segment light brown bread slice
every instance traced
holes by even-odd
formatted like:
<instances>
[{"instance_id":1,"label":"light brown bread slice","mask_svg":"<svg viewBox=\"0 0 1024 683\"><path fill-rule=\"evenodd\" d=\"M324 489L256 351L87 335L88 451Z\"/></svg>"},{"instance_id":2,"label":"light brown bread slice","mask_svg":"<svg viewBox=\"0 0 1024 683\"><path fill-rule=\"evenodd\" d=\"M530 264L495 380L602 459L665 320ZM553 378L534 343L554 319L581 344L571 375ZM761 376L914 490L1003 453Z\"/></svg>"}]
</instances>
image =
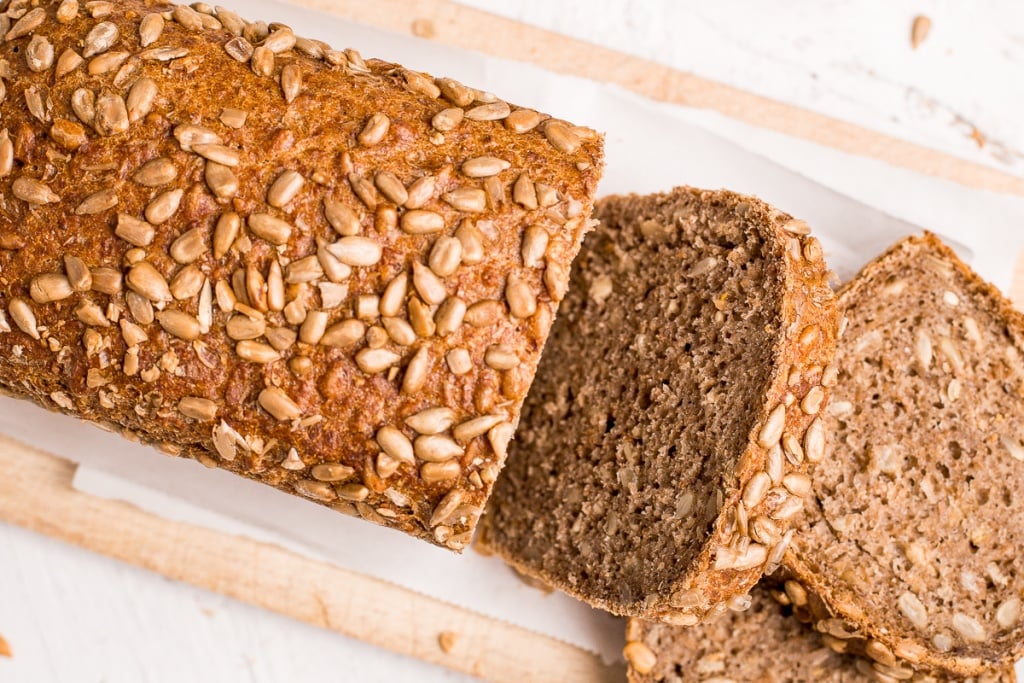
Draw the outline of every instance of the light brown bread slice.
<instances>
[{"instance_id":1,"label":"light brown bread slice","mask_svg":"<svg viewBox=\"0 0 1024 683\"><path fill-rule=\"evenodd\" d=\"M837 357L839 380L826 420L832 437L824 462L814 469L812 500L784 564L813 597L809 609L820 630L848 641L847 649L898 657L919 668L971 675L1008 665L1024 653L1021 597L1024 590L1024 507L1017 498L1024 489L1024 319L997 290L979 278L933 235L906 238L872 263L842 290L839 303L848 323Z\"/></svg>"},{"instance_id":2,"label":"light brown bread slice","mask_svg":"<svg viewBox=\"0 0 1024 683\"><path fill-rule=\"evenodd\" d=\"M1013 683L1016 679L1012 670L965 680L921 674L895 663L888 665L836 651L826 645L823 636L792 617L792 607L782 605L771 597L767 588L759 586L751 591L749 608L743 612L731 612L712 622L693 627L679 627L632 618L627 628L627 644L624 651L629 667L629 683L888 683L903 680L927 683L956 680L977 683Z\"/></svg>"},{"instance_id":3,"label":"light brown bread slice","mask_svg":"<svg viewBox=\"0 0 1024 683\"><path fill-rule=\"evenodd\" d=\"M728 602L752 587L767 565L777 564L788 541L787 520L797 512L810 480L796 471L821 456L823 431L817 415L825 401L836 332L835 307L819 245L804 224L758 200L730 193L681 188L666 194L608 198L599 204L600 226L586 243L527 403L508 468L496 486L483 541L522 572L610 612L690 624L725 609Z\"/></svg>"}]
</instances>

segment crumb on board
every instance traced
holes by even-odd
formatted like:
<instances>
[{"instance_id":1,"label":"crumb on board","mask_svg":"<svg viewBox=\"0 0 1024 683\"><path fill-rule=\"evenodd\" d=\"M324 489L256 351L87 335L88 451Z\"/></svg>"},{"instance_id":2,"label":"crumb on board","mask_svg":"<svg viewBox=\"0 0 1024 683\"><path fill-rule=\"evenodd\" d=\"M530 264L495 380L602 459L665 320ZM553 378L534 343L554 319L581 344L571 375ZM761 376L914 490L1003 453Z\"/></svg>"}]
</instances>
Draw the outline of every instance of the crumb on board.
<instances>
[{"instance_id":1,"label":"crumb on board","mask_svg":"<svg viewBox=\"0 0 1024 683\"><path fill-rule=\"evenodd\" d=\"M429 39L435 38L437 33L434 22L428 18L417 18L412 23L411 29L413 34L418 37Z\"/></svg>"},{"instance_id":2,"label":"crumb on board","mask_svg":"<svg viewBox=\"0 0 1024 683\"><path fill-rule=\"evenodd\" d=\"M986 141L984 136L977 127L973 127L970 136L977 144L979 148L984 148Z\"/></svg>"},{"instance_id":3,"label":"crumb on board","mask_svg":"<svg viewBox=\"0 0 1024 683\"><path fill-rule=\"evenodd\" d=\"M919 15L914 18L911 33L911 42L912 48L916 50L919 46L927 37L932 23L929 17L923 15Z\"/></svg>"},{"instance_id":4,"label":"crumb on board","mask_svg":"<svg viewBox=\"0 0 1024 683\"><path fill-rule=\"evenodd\" d=\"M451 631L441 631L438 636L438 643L441 650L446 654L451 653L455 646L458 639L458 633Z\"/></svg>"},{"instance_id":5,"label":"crumb on board","mask_svg":"<svg viewBox=\"0 0 1024 683\"><path fill-rule=\"evenodd\" d=\"M7 657L9 658L13 656L10 646L6 639L0 634L0 657Z\"/></svg>"}]
</instances>

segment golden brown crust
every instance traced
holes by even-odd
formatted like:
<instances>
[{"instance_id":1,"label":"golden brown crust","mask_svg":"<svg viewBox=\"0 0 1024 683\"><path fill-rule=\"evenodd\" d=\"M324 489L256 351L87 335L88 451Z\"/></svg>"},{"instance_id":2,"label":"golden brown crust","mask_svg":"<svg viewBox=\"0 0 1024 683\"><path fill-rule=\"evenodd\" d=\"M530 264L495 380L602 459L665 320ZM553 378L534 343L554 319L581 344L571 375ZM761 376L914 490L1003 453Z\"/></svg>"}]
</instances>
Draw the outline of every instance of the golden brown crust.
<instances>
[{"instance_id":1,"label":"golden brown crust","mask_svg":"<svg viewBox=\"0 0 1024 683\"><path fill-rule=\"evenodd\" d=\"M200 11L147 0L116 2L4 3L0 52L6 96L0 109L0 309L0 385L8 391L201 461L461 551L499 469L587 220L603 163L600 136L456 84L297 37L284 25L244 22L232 13L200 5Z\"/></svg>"},{"instance_id":2,"label":"golden brown crust","mask_svg":"<svg viewBox=\"0 0 1024 683\"><path fill-rule=\"evenodd\" d=\"M1014 647L1009 649L984 642L942 652L914 632L904 629L888 615L878 615L866 602L856 587L819 559L826 550L795 543L784 556L784 577L805 595L805 604L797 605L797 615L842 642L842 650L866 656L876 652L925 672L938 672L954 676L982 676L1012 666L1024 651L1024 645L1018 638ZM995 287L978 276L933 234L926 232L900 241L863 268L861 272L840 290L838 297L841 312L871 294L869 288L885 277L889 262L906 263L929 257L943 267L954 269L968 288L972 306L981 307L998 320L1005 322L1006 331L1018 348L1024 348L1024 317ZM880 566L888 566L890 558L878 558ZM801 534L798 541L811 538L809 534Z\"/></svg>"},{"instance_id":3,"label":"golden brown crust","mask_svg":"<svg viewBox=\"0 0 1024 683\"><path fill-rule=\"evenodd\" d=\"M827 282L828 274L817 239L809 236L808 226L756 199L730 192L680 188L666 195L614 197L601 200L595 215L613 225L629 225L657 212L655 207L689 203L700 208L696 211L722 221L727 214L760 232L772 259L779 261L778 300L779 333L773 342L771 375L761 394L751 401L758 411L743 454L736 455L737 468L725 478L720 511L696 561L679 569L678 577L655 593L627 599L618 596L589 594L576 588L567 579L519 555L507 528L492 528L492 513L497 506L518 509L514 494L500 490L485 518L480 541L522 572L609 612L688 625L722 614L733 599L746 593L766 570L778 565L792 535L786 531L789 519L798 511L807 484L805 472L808 461L820 459L823 435L817 415L825 406L834 373L828 368L834 354L837 330L834 296ZM759 477L747 499L749 506L742 501L755 474Z\"/></svg>"}]
</instances>

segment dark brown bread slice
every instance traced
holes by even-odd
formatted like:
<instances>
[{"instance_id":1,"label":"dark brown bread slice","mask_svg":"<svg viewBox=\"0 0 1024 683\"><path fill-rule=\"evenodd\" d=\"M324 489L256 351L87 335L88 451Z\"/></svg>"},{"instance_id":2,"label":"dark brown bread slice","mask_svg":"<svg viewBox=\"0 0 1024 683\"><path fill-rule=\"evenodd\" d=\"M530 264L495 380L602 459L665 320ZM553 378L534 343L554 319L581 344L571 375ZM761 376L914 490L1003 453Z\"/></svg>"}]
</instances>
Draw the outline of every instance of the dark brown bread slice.
<instances>
[{"instance_id":1,"label":"dark brown bread slice","mask_svg":"<svg viewBox=\"0 0 1024 683\"><path fill-rule=\"evenodd\" d=\"M903 240L871 264L842 290L839 303L848 323L836 358L840 377L826 420L832 437L824 462L815 468L812 500L784 564L813 597L807 609L822 631L848 642L847 649L897 657L921 669L972 675L1009 665L1024 653L1024 626L1021 622L1021 598L1024 588L1024 506L1016 499L1024 487L1024 362L1024 319L998 291L978 277L935 237L929 234Z\"/></svg>"},{"instance_id":2,"label":"dark brown bread slice","mask_svg":"<svg viewBox=\"0 0 1024 683\"><path fill-rule=\"evenodd\" d=\"M787 520L798 511L809 480L797 471L821 456L823 433L817 415L825 401L836 332L835 308L819 246L804 224L758 200L730 193L681 188L666 194L609 198L599 204L600 227L585 244L526 406L509 466L496 486L482 541L522 572L610 612L689 624L726 609L727 602L749 590L767 566L777 564L788 541Z\"/></svg>"},{"instance_id":3,"label":"dark brown bread slice","mask_svg":"<svg viewBox=\"0 0 1024 683\"><path fill-rule=\"evenodd\" d=\"M835 651L826 645L821 635L792 617L792 607L784 606L771 597L767 588L759 585L751 591L749 608L742 612L731 612L712 622L693 627L681 627L635 619L631 619L627 628L627 644L624 651L629 667L629 683L890 683L901 680L911 680L920 683L959 680L965 683L1014 683L1016 679L1012 670L970 679L952 679L916 673L898 665L887 665Z\"/></svg>"},{"instance_id":4,"label":"dark brown bread slice","mask_svg":"<svg viewBox=\"0 0 1024 683\"><path fill-rule=\"evenodd\" d=\"M296 36L283 24L244 21L232 12L198 2L191 8L152 0L16 2L0 1L0 320L0 388L209 465L222 468L459 551L468 542L504 456L587 221L603 162L601 136L457 84Z\"/></svg>"}]
</instances>

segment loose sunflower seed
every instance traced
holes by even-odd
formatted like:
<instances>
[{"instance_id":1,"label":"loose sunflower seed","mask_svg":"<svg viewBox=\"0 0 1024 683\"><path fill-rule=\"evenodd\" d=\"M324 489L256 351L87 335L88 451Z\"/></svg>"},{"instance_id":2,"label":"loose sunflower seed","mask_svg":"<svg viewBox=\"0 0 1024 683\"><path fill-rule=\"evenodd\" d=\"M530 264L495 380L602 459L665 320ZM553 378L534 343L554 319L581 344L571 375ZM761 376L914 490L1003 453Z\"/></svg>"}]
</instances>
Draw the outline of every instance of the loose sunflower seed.
<instances>
[{"instance_id":1,"label":"loose sunflower seed","mask_svg":"<svg viewBox=\"0 0 1024 683\"><path fill-rule=\"evenodd\" d=\"M266 332L266 324L264 320L251 318L245 315L233 315L228 320L226 324L226 332L228 337L236 341L250 340L259 338Z\"/></svg>"},{"instance_id":2,"label":"loose sunflower seed","mask_svg":"<svg viewBox=\"0 0 1024 683\"><path fill-rule=\"evenodd\" d=\"M512 195L513 201L523 206L524 208L532 210L537 209L539 205L535 184L530 178L528 174L524 173L519 175L513 186Z\"/></svg>"},{"instance_id":3,"label":"loose sunflower seed","mask_svg":"<svg viewBox=\"0 0 1024 683\"><path fill-rule=\"evenodd\" d=\"M275 245L282 245L287 243L293 230L292 226L283 220L267 214L251 214L248 219L248 224L249 228L256 236L269 242Z\"/></svg>"},{"instance_id":4,"label":"loose sunflower seed","mask_svg":"<svg viewBox=\"0 0 1024 683\"><path fill-rule=\"evenodd\" d=\"M297 419L302 416L302 411L298 404L293 401L284 391L276 387L268 387L262 390L258 398L258 402L260 406L276 419L280 421L289 421Z\"/></svg>"},{"instance_id":5,"label":"loose sunflower seed","mask_svg":"<svg viewBox=\"0 0 1024 683\"><path fill-rule=\"evenodd\" d=\"M120 271L116 269L104 267L92 268L90 272L92 280L92 290L111 296L114 296L122 291L123 277Z\"/></svg>"},{"instance_id":6,"label":"loose sunflower seed","mask_svg":"<svg viewBox=\"0 0 1024 683\"><path fill-rule=\"evenodd\" d=\"M502 320L505 314L505 309L500 301L492 300L482 300L468 307L465 317L465 322L474 327L490 327Z\"/></svg>"},{"instance_id":7,"label":"loose sunflower seed","mask_svg":"<svg viewBox=\"0 0 1024 683\"><path fill-rule=\"evenodd\" d=\"M115 93L103 92L95 101L95 113L91 120L86 121L83 117L83 122L92 124L97 133L103 136L111 136L126 132L129 128L130 122L128 116L127 106L124 99ZM76 114L82 116L76 108Z\"/></svg>"},{"instance_id":8,"label":"loose sunflower seed","mask_svg":"<svg viewBox=\"0 0 1024 683\"><path fill-rule=\"evenodd\" d=\"M413 284L420 296L427 304L434 305L441 304L447 297L447 291L443 281L439 278L426 266L418 262L414 261L412 265L413 273Z\"/></svg>"},{"instance_id":9,"label":"loose sunflower seed","mask_svg":"<svg viewBox=\"0 0 1024 683\"><path fill-rule=\"evenodd\" d=\"M414 344L418 338L412 326L405 319L394 317L383 317L382 324L393 342L401 346L410 346Z\"/></svg>"},{"instance_id":10,"label":"loose sunflower seed","mask_svg":"<svg viewBox=\"0 0 1024 683\"><path fill-rule=\"evenodd\" d=\"M520 109L510 113L506 118L505 123L506 127L516 133L521 134L531 131L541 123L543 117L535 111L527 109Z\"/></svg>"},{"instance_id":11,"label":"loose sunflower seed","mask_svg":"<svg viewBox=\"0 0 1024 683\"><path fill-rule=\"evenodd\" d=\"M155 304L164 304L170 302L172 298L168 283L161 273L151 264L147 261L141 261L131 268L125 280L130 289L147 298ZM98 274L93 270L94 289Z\"/></svg>"},{"instance_id":12,"label":"loose sunflower seed","mask_svg":"<svg viewBox=\"0 0 1024 683\"><path fill-rule=\"evenodd\" d=\"M437 130L443 132L448 132L456 128L461 124L465 117L465 113L463 109L456 107L444 109L436 114L431 120L431 125Z\"/></svg>"},{"instance_id":13,"label":"loose sunflower seed","mask_svg":"<svg viewBox=\"0 0 1024 683\"><path fill-rule=\"evenodd\" d=\"M511 167L511 163L505 160L499 158L488 156L482 156L469 159L462 164L461 169L462 173L467 176L473 178L484 178L496 175Z\"/></svg>"},{"instance_id":14,"label":"loose sunflower seed","mask_svg":"<svg viewBox=\"0 0 1024 683\"><path fill-rule=\"evenodd\" d=\"M74 291L67 277L59 273L47 273L36 277L31 281L29 289L30 296L36 303L43 304L59 301L70 297Z\"/></svg>"},{"instance_id":15,"label":"loose sunflower seed","mask_svg":"<svg viewBox=\"0 0 1024 683\"><path fill-rule=\"evenodd\" d=\"M292 201L298 195L305 183L304 177L296 171L292 170L286 170L279 175L269 189L267 195L267 203L272 206L278 208L282 208Z\"/></svg>"},{"instance_id":16,"label":"loose sunflower seed","mask_svg":"<svg viewBox=\"0 0 1024 683\"><path fill-rule=\"evenodd\" d=\"M498 415L485 415L462 422L453 429L453 434L456 441L463 444L467 443L477 437L482 436L498 425L505 421L505 417Z\"/></svg>"},{"instance_id":17,"label":"loose sunflower seed","mask_svg":"<svg viewBox=\"0 0 1024 683\"><path fill-rule=\"evenodd\" d=\"M159 225L170 219L178 209L184 193L183 189L175 189L160 194L149 203L146 208L144 213L147 221L153 225Z\"/></svg>"},{"instance_id":18,"label":"loose sunflower seed","mask_svg":"<svg viewBox=\"0 0 1024 683\"><path fill-rule=\"evenodd\" d=\"M436 187L436 178L431 175L427 175L420 178L413 182L409 187L407 191L407 197L404 203L405 208L410 209L417 209L421 208L433 197Z\"/></svg>"},{"instance_id":19,"label":"loose sunflower seed","mask_svg":"<svg viewBox=\"0 0 1024 683\"><path fill-rule=\"evenodd\" d=\"M149 46L156 42L160 37L165 27L165 22L163 16L159 13L154 12L146 15L141 21L139 27L140 45L144 48Z\"/></svg>"},{"instance_id":20,"label":"loose sunflower seed","mask_svg":"<svg viewBox=\"0 0 1024 683\"><path fill-rule=\"evenodd\" d=\"M300 66L294 62L283 67L280 77L280 84L285 101L290 104L296 99L301 92L303 81L303 74Z\"/></svg>"},{"instance_id":21,"label":"loose sunflower seed","mask_svg":"<svg viewBox=\"0 0 1024 683\"><path fill-rule=\"evenodd\" d=\"M470 109L465 112L465 117L473 121L492 121L505 119L511 112L509 105L504 102L500 101L481 105Z\"/></svg>"},{"instance_id":22,"label":"loose sunflower seed","mask_svg":"<svg viewBox=\"0 0 1024 683\"><path fill-rule=\"evenodd\" d=\"M428 258L428 265L435 274L441 277L448 277L455 273L462 261L462 243L454 237L442 236L435 243Z\"/></svg>"},{"instance_id":23,"label":"loose sunflower seed","mask_svg":"<svg viewBox=\"0 0 1024 683\"><path fill-rule=\"evenodd\" d=\"M220 121L226 126L235 129L241 129L246 123L248 115L247 111L235 108L224 108L220 116Z\"/></svg>"},{"instance_id":24,"label":"loose sunflower seed","mask_svg":"<svg viewBox=\"0 0 1024 683\"><path fill-rule=\"evenodd\" d=\"M418 209L407 211L403 214L400 222L402 230L410 234L428 234L441 231L445 226L443 217L439 214L432 211Z\"/></svg>"},{"instance_id":25,"label":"loose sunflower seed","mask_svg":"<svg viewBox=\"0 0 1024 683\"><path fill-rule=\"evenodd\" d=\"M198 259L207 251L207 247L203 233L200 228L194 228L179 236L171 245L169 251L172 258L178 263L184 265L192 263Z\"/></svg>"},{"instance_id":26,"label":"loose sunflower seed","mask_svg":"<svg viewBox=\"0 0 1024 683\"><path fill-rule=\"evenodd\" d=\"M133 291L129 291L125 296L129 312L134 320L138 323L144 325L151 324L155 319L155 312L152 304L149 299Z\"/></svg>"},{"instance_id":27,"label":"loose sunflower seed","mask_svg":"<svg viewBox=\"0 0 1024 683\"><path fill-rule=\"evenodd\" d=\"M119 213L115 234L131 244L138 247L144 247L151 244L155 236L155 228L147 222L138 219L124 213Z\"/></svg>"},{"instance_id":28,"label":"loose sunflower seed","mask_svg":"<svg viewBox=\"0 0 1024 683\"><path fill-rule=\"evenodd\" d=\"M354 267L366 267L375 265L381 260L383 252L380 244L373 239L357 236L341 237L343 238L334 243L327 245L327 249L342 263Z\"/></svg>"},{"instance_id":29,"label":"loose sunflower seed","mask_svg":"<svg viewBox=\"0 0 1024 683\"><path fill-rule=\"evenodd\" d=\"M173 181L177 178L178 172L177 168L171 160L165 157L161 157L149 161L145 163L137 170L133 176L134 181L146 187L158 187L169 183Z\"/></svg>"},{"instance_id":30,"label":"loose sunflower seed","mask_svg":"<svg viewBox=\"0 0 1024 683\"><path fill-rule=\"evenodd\" d=\"M119 201L116 192L112 189L106 189L92 194L87 197L75 208L75 215L93 215L104 212L117 206Z\"/></svg>"},{"instance_id":31,"label":"loose sunflower seed","mask_svg":"<svg viewBox=\"0 0 1024 683\"><path fill-rule=\"evenodd\" d=\"M20 330L34 339L38 341L41 337L38 329L36 316L30 304L22 298L17 297L10 300L8 307L8 312L12 320Z\"/></svg>"},{"instance_id":32,"label":"loose sunflower seed","mask_svg":"<svg viewBox=\"0 0 1024 683\"><path fill-rule=\"evenodd\" d=\"M453 296L448 298L442 303L437 312L434 319L436 326L436 332L440 337L445 337L457 331L462 324L466 314L467 308L465 303L462 299Z\"/></svg>"},{"instance_id":33,"label":"loose sunflower seed","mask_svg":"<svg viewBox=\"0 0 1024 683\"><path fill-rule=\"evenodd\" d=\"M183 124L178 126L174 129L173 133L183 151L191 152L194 145L209 144L222 144L222 139L211 129L200 126L188 124Z\"/></svg>"},{"instance_id":34,"label":"loose sunflower seed","mask_svg":"<svg viewBox=\"0 0 1024 683\"><path fill-rule=\"evenodd\" d=\"M139 53L139 58L146 61L167 62L189 56L189 52L187 48L183 47L159 47L145 50Z\"/></svg>"},{"instance_id":35,"label":"loose sunflower seed","mask_svg":"<svg viewBox=\"0 0 1024 683\"><path fill-rule=\"evenodd\" d=\"M114 71L120 68L128 58L130 53L123 51L105 53L94 58L90 61L87 70L90 76L103 75Z\"/></svg>"},{"instance_id":36,"label":"loose sunflower seed","mask_svg":"<svg viewBox=\"0 0 1024 683\"><path fill-rule=\"evenodd\" d=\"M198 320L191 315L175 309L167 309L156 314L156 319L165 332L185 341L193 341L199 338L201 334L201 327Z\"/></svg>"},{"instance_id":37,"label":"loose sunflower seed","mask_svg":"<svg viewBox=\"0 0 1024 683\"><path fill-rule=\"evenodd\" d=\"M24 14L13 26L6 34L6 40L11 41L24 36L28 35L41 26L46 17L46 10L38 7Z\"/></svg>"},{"instance_id":38,"label":"loose sunflower seed","mask_svg":"<svg viewBox=\"0 0 1024 683\"><path fill-rule=\"evenodd\" d=\"M514 369L519 366L520 361L515 351L511 346L505 345L491 345L486 350L484 359L487 366L495 370L502 371Z\"/></svg>"},{"instance_id":39,"label":"loose sunflower seed","mask_svg":"<svg viewBox=\"0 0 1024 683\"><path fill-rule=\"evenodd\" d=\"M214 232L213 249L215 258L219 259L226 255L228 251L239 235L241 227L241 218L238 213L231 212L220 215Z\"/></svg>"},{"instance_id":40,"label":"loose sunflower seed","mask_svg":"<svg viewBox=\"0 0 1024 683\"><path fill-rule=\"evenodd\" d=\"M77 0L62 0L56 12L57 23L66 24L77 18L79 8L79 4Z\"/></svg>"},{"instance_id":41,"label":"loose sunflower seed","mask_svg":"<svg viewBox=\"0 0 1024 683\"><path fill-rule=\"evenodd\" d=\"M169 286L173 297L178 301L191 299L199 294L205 281L205 277L198 267L193 264L187 266L179 271L172 279Z\"/></svg>"},{"instance_id":42,"label":"loose sunflower seed","mask_svg":"<svg viewBox=\"0 0 1024 683\"><path fill-rule=\"evenodd\" d=\"M12 193L19 199L33 205L42 205L60 202L60 197L49 188L46 184L34 179L22 176L16 179L12 185Z\"/></svg>"},{"instance_id":43,"label":"loose sunflower seed","mask_svg":"<svg viewBox=\"0 0 1024 683\"><path fill-rule=\"evenodd\" d=\"M394 317L399 315L404 304L408 287L408 277L406 273L402 272L390 281L386 287L381 297L379 304L379 310L381 315L387 317Z\"/></svg>"},{"instance_id":44,"label":"loose sunflower seed","mask_svg":"<svg viewBox=\"0 0 1024 683\"><path fill-rule=\"evenodd\" d=\"M534 225L527 228L524 234L521 252L524 266L532 268L540 267L545 255L549 241L549 234L541 225Z\"/></svg>"},{"instance_id":45,"label":"loose sunflower seed","mask_svg":"<svg viewBox=\"0 0 1024 683\"><path fill-rule=\"evenodd\" d=\"M558 150L567 154L572 154L578 149L581 142L578 135L574 131L571 126L563 122L557 121L548 121L545 125L543 131L549 143Z\"/></svg>"},{"instance_id":46,"label":"loose sunflower seed","mask_svg":"<svg viewBox=\"0 0 1024 683\"><path fill-rule=\"evenodd\" d=\"M332 196L324 197L324 211L326 219L333 229L339 234L343 236L350 236L357 235L361 229L361 223L359 218L354 211L340 200Z\"/></svg>"},{"instance_id":47,"label":"loose sunflower seed","mask_svg":"<svg viewBox=\"0 0 1024 683\"><path fill-rule=\"evenodd\" d=\"M477 188L467 188L459 188L443 195L442 199L456 210L468 213L479 213L485 211L487 207L487 196L484 190Z\"/></svg>"},{"instance_id":48,"label":"loose sunflower seed","mask_svg":"<svg viewBox=\"0 0 1024 683\"><path fill-rule=\"evenodd\" d=\"M416 438L414 442L414 451L417 458L429 463L440 463L460 457L464 453L464 449L450 437L441 435L424 435Z\"/></svg>"},{"instance_id":49,"label":"loose sunflower seed","mask_svg":"<svg viewBox=\"0 0 1024 683\"><path fill-rule=\"evenodd\" d=\"M227 199L235 196L239 189L239 182L237 177L230 168L216 162L208 161L205 166L205 171L204 175L206 183L215 196L221 199Z\"/></svg>"},{"instance_id":50,"label":"loose sunflower seed","mask_svg":"<svg viewBox=\"0 0 1024 683\"><path fill-rule=\"evenodd\" d=\"M54 50L53 45L45 36L35 35L30 42L25 51L26 61L28 68L32 71L38 73L48 70L52 67L54 60Z\"/></svg>"},{"instance_id":51,"label":"loose sunflower seed","mask_svg":"<svg viewBox=\"0 0 1024 683\"><path fill-rule=\"evenodd\" d=\"M237 167L241 161L239 151L224 145L218 144L194 144L191 150L208 160L230 168Z\"/></svg>"},{"instance_id":52,"label":"loose sunflower seed","mask_svg":"<svg viewBox=\"0 0 1024 683\"><path fill-rule=\"evenodd\" d=\"M343 348L352 346L359 342L365 335L367 327L365 323L356 319L349 319L334 325L327 329L320 340L320 344L326 346Z\"/></svg>"},{"instance_id":53,"label":"loose sunflower seed","mask_svg":"<svg viewBox=\"0 0 1024 683\"><path fill-rule=\"evenodd\" d=\"M299 332L299 340L307 344L314 345L320 342L326 331L329 316L326 311L309 311L305 320L301 326Z\"/></svg>"},{"instance_id":54,"label":"loose sunflower seed","mask_svg":"<svg viewBox=\"0 0 1024 683\"><path fill-rule=\"evenodd\" d=\"M380 171L374 177L374 182L377 188L384 197L398 206L404 205L408 198L408 193L404 185L393 173L386 171Z\"/></svg>"},{"instance_id":55,"label":"loose sunflower seed","mask_svg":"<svg viewBox=\"0 0 1024 683\"><path fill-rule=\"evenodd\" d=\"M292 262L287 267L285 279L287 283L292 284L316 281L323 277L324 273L323 269L316 254Z\"/></svg>"},{"instance_id":56,"label":"loose sunflower seed","mask_svg":"<svg viewBox=\"0 0 1024 683\"><path fill-rule=\"evenodd\" d=\"M366 348L355 354L355 360L358 367L364 372L368 374L375 374L383 372L399 363L401 357L396 353L383 349L376 349Z\"/></svg>"},{"instance_id":57,"label":"loose sunflower seed","mask_svg":"<svg viewBox=\"0 0 1024 683\"><path fill-rule=\"evenodd\" d=\"M91 289L93 282L91 273L83 260L77 256L68 255L64 256L65 270L70 284L75 291L83 292Z\"/></svg>"},{"instance_id":58,"label":"loose sunflower seed","mask_svg":"<svg viewBox=\"0 0 1024 683\"><path fill-rule=\"evenodd\" d=\"M111 324L106 317L102 308L98 305L89 301L82 301L75 310L76 317L83 323L90 326L99 327L107 327Z\"/></svg>"},{"instance_id":59,"label":"loose sunflower seed","mask_svg":"<svg viewBox=\"0 0 1024 683\"><path fill-rule=\"evenodd\" d=\"M349 479L355 475L355 469L349 466L343 465L339 463L328 463L315 466L311 469L311 474L313 478L319 481L332 482L337 482Z\"/></svg>"}]
</instances>

